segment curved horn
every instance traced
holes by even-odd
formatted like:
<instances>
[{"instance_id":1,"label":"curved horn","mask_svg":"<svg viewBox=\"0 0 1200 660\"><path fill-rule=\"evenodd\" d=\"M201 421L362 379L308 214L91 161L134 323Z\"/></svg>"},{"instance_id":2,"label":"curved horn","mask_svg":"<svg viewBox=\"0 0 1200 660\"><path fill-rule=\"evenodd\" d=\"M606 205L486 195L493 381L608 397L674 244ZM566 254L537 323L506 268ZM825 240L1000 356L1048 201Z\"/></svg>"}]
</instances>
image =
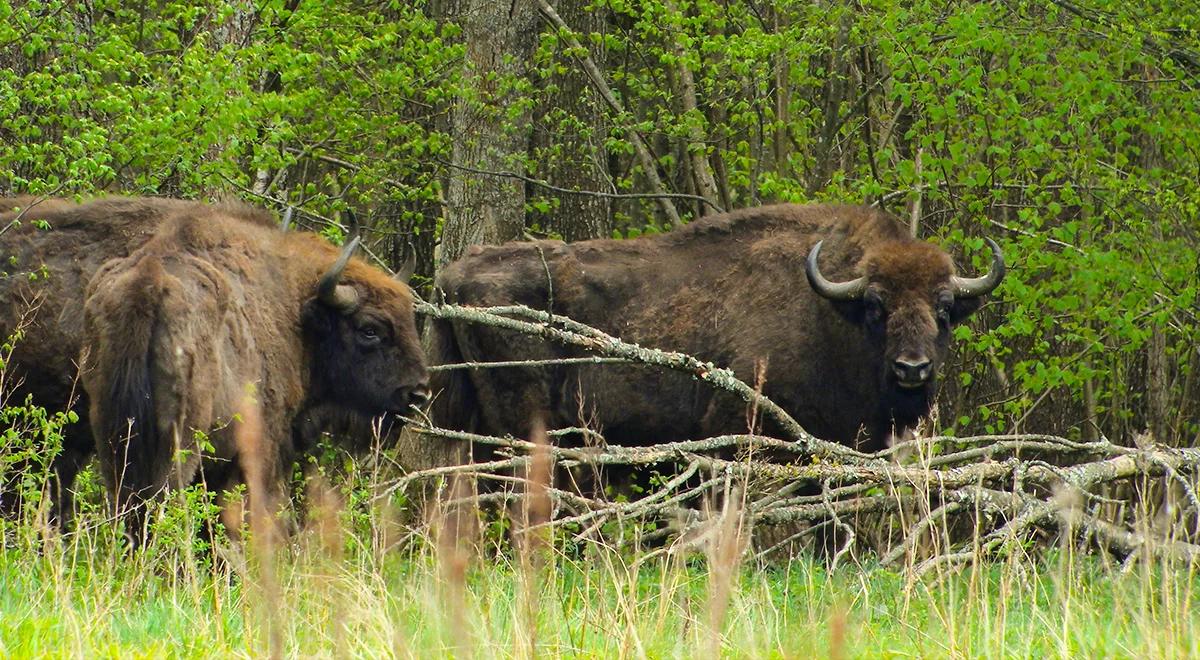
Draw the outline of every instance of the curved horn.
<instances>
[{"instance_id":1,"label":"curved horn","mask_svg":"<svg viewBox=\"0 0 1200 660\"><path fill-rule=\"evenodd\" d=\"M344 313L352 311L358 307L358 293L351 285L342 285L338 283L350 258L360 243L360 237L356 237L345 245L338 259L322 277L318 283L317 292L318 298L324 303Z\"/></svg>"},{"instance_id":2,"label":"curved horn","mask_svg":"<svg viewBox=\"0 0 1200 660\"><path fill-rule=\"evenodd\" d=\"M289 205L286 210L281 222L282 231L286 232L290 230L293 215L294 211L294 207Z\"/></svg>"},{"instance_id":3,"label":"curved horn","mask_svg":"<svg viewBox=\"0 0 1200 660\"><path fill-rule=\"evenodd\" d=\"M406 283L410 280L416 269L416 258L417 256L415 248L409 245L405 247L408 253L406 258L399 268L395 270L393 277L398 281Z\"/></svg>"},{"instance_id":4,"label":"curved horn","mask_svg":"<svg viewBox=\"0 0 1200 660\"><path fill-rule=\"evenodd\" d=\"M831 282L825 279L819 271L818 262L818 257L823 241L819 241L812 248L807 258L805 271L811 287L820 295L831 300L851 301L861 299L867 284L866 276L843 282Z\"/></svg>"},{"instance_id":5,"label":"curved horn","mask_svg":"<svg viewBox=\"0 0 1200 660\"><path fill-rule=\"evenodd\" d=\"M1004 278L1006 271L1001 250L997 244L990 238L984 238L992 252L992 265L987 274L976 278L963 278L954 276L951 283L954 289L955 296L959 298L973 298L982 296L987 294L996 288Z\"/></svg>"}]
</instances>

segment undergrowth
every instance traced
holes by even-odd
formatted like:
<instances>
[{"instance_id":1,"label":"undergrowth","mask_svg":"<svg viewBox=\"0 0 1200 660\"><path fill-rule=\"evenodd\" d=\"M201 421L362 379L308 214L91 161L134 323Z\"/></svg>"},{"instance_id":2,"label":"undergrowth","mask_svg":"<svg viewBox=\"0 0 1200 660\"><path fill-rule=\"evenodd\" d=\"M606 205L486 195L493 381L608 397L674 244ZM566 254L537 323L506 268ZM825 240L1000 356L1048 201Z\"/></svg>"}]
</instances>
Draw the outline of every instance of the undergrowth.
<instances>
[{"instance_id":1,"label":"undergrowth","mask_svg":"<svg viewBox=\"0 0 1200 660\"><path fill-rule=\"evenodd\" d=\"M74 531L59 535L36 514L5 522L7 543L0 556L0 655L68 657L711 657L716 648L725 657L1182 657L1200 655L1200 624L1191 602L1200 584L1194 571L1137 560L1123 563L1061 547L921 577L881 568L871 558L831 568L808 554L755 563L747 550L736 550L727 579L715 568L726 559L713 552L625 552L598 542L511 543L488 531L467 543L439 541L439 524L414 523L390 502L374 504L359 491L370 483L362 473L336 489L310 489L303 504L307 520L285 541L263 546L247 535L236 545L219 533L215 552L207 547L205 528L215 515L210 498L194 489L175 494L161 507L149 546L130 552L119 526L98 507L79 513Z\"/></svg>"},{"instance_id":2,"label":"undergrowth","mask_svg":"<svg viewBox=\"0 0 1200 660\"><path fill-rule=\"evenodd\" d=\"M233 541L221 528L214 496L198 486L173 493L155 508L148 545L130 551L120 522L110 518L94 468L79 476L72 530L61 534L49 519L48 453L56 451L67 415L51 415L25 402L5 406L0 461L6 482L20 486L20 511L0 521L0 657L714 657L1200 657L1200 620L1192 603L1200 581L1194 569L1134 555L1121 562L1064 544L1014 550L999 560L976 559L957 570L935 570L923 575L881 568L874 558L840 559L835 568L805 552L761 561L735 510L717 513L708 537L682 551L617 549L597 535L577 538L524 528L536 519L529 511L480 526L473 511L433 508L419 516L411 500L428 491L373 497L392 459L379 450L353 459L332 445L310 459L299 475L288 534L251 516Z\"/></svg>"}]
</instances>

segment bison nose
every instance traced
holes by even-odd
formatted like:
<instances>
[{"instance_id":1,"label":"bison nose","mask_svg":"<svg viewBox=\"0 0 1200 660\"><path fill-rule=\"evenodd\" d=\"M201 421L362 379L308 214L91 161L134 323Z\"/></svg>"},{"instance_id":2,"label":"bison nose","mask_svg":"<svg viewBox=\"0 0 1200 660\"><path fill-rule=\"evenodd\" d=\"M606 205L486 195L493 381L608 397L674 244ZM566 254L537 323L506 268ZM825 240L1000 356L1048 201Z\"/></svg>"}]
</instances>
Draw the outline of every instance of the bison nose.
<instances>
[{"instance_id":1,"label":"bison nose","mask_svg":"<svg viewBox=\"0 0 1200 660\"><path fill-rule=\"evenodd\" d=\"M428 386L424 384L420 384L408 392L409 405L415 407L420 407L428 403L431 397L431 392Z\"/></svg>"},{"instance_id":2,"label":"bison nose","mask_svg":"<svg viewBox=\"0 0 1200 660\"><path fill-rule=\"evenodd\" d=\"M907 358L899 358L893 364L893 370L901 386L919 386L929 380L932 369L930 360L922 358L911 359Z\"/></svg>"}]
</instances>

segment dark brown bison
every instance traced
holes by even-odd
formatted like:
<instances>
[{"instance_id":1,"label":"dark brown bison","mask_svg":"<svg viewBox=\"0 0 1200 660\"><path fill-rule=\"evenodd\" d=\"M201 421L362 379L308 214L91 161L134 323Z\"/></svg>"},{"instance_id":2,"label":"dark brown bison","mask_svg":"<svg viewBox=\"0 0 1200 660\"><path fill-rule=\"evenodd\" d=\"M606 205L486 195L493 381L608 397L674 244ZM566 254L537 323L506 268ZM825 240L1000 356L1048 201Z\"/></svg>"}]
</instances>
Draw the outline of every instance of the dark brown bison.
<instances>
[{"instance_id":1,"label":"dark brown bison","mask_svg":"<svg viewBox=\"0 0 1200 660\"><path fill-rule=\"evenodd\" d=\"M99 269L88 284L84 309L84 381L102 474L119 511L140 511L140 504L165 489L192 484L202 475L207 485L221 490L241 483L246 460L262 471L268 498L278 494L301 439L296 432L316 411L341 410L365 416L397 415L428 399L427 376L414 322L411 293L406 285L352 257L354 242L341 252L314 234L284 232L227 209L195 205L164 219L150 239L126 257L110 260ZM238 414L247 412L247 396L261 415L261 437L254 439L254 456L243 456L233 437ZM137 516L129 527L135 539L141 534Z\"/></svg>"},{"instance_id":2,"label":"dark brown bison","mask_svg":"<svg viewBox=\"0 0 1200 660\"><path fill-rule=\"evenodd\" d=\"M437 282L448 302L477 306L521 304L568 316L637 344L688 353L732 370L753 384L758 363L765 367L765 393L815 435L868 450L880 449L896 429L908 429L929 411L940 367L947 354L951 328L979 308L980 298L998 286L1005 271L999 248L991 242L992 266L984 277L959 278L950 257L936 246L913 239L891 216L867 207L825 205L775 205L708 217L667 233L628 240L594 240L569 245L553 240L477 248L442 272ZM534 417L544 417L551 427L584 424L600 429L611 443L636 444L746 431L745 404L683 374L638 366L592 365L440 371L435 382L435 422L492 434L527 433ZM560 358L576 354L556 344L480 325L442 321L434 324L434 360L439 363Z\"/></svg>"},{"instance_id":3,"label":"dark brown bison","mask_svg":"<svg viewBox=\"0 0 1200 660\"><path fill-rule=\"evenodd\" d=\"M10 403L22 403L30 394L34 403L50 410L66 410L84 396L78 381L77 362L82 342L84 289L94 273L106 260L124 256L145 242L163 219L197 204L180 200L113 197L80 204L68 200L27 197L0 199L0 338L8 338L21 324L24 336L16 343L5 373ZM59 507L70 510L69 487L75 475L94 451L85 402L73 406L81 420L64 429L64 446L53 464ZM266 225L274 222L269 212L239 208L246 220ZM12 488L1 488L0 493L3 509L10 512L16 502Z\"/></svg>"}]
</instances>

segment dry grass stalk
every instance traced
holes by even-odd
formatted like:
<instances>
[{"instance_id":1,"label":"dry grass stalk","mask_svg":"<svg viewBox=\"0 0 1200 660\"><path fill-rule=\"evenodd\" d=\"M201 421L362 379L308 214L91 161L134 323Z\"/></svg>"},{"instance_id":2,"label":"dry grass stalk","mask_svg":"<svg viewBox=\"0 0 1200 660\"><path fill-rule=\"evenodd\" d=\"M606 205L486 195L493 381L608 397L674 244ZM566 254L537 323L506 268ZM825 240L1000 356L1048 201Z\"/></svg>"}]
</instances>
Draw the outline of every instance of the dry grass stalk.
<instances>
[{"instance_id":1,"label":"dry grass stalk","mask_svg":"<svg viewBox=\"0 0 1200 660\"><path fill-rule=\"evenodd\" d=\"M707 606L707 657L719 658L722 645L724 624L736 583L738 569L747 549L750 536L749 520L744 514L743 494L740 489L731 486L731 482L727 480L722 494L722 509L715 521L704 546L709 572Z\"/></svg>"},{"instance_id":2,"label":"dry grass stalk","mask_svg":"<svg viewBox=\"0 0 1200 660\"><path fill-rule=\"evenodd\" d=\"M829 652L828 656L830 660L840 660L845 657L846 643L846 633L847 615L844 606L836 606L829 620Z\"/></svg>"},{"instance_id":3,"label":"dry grass stalk","mask_svg":"<svg viewBox=\"0 0 1200 660\"><path fill-rule=\"evenodd\" d=\"M306 486L306 499L309 504L309 532L314 536L320 547L323 561L319 562L317 582L328 604L334 652L335 657L349 657L346 641L346 605L339 589L339 575L344 561L346 532L341 522L340 512L345 508L342 499L331 487L322 475L314 474L309 476Z\"/></svg>"},{"instance_id":4,"label":"dry grass stalk","mask_svg":"<svg viewBox=\"0 0 1200 660\"><path fill-rule=\"evenodd\" d=\"M474 657L474 639L467 617L466 579L474 551L479 541L479 533L474 481L467 476L451 475L447 494L431 507L430 526L433 537L437 567L439 604L448 641L446 646L454 657Z\"/></svg>"},{"instance_id":5,"label":"dry grass stalk","mask_svg":"<svg viewBox=\"0 0 1200 660\"><path fill-rule=\"evenodd\" d=\"M250 548L258 570L257 584L262 618L267 623L268 645L267 655L272 658L282 658L284 646L283 626L280 617L283 610L283 602L275 564L280 532L276 519L270 512L274 509L271 492L267 485L266 462L262 444L263 437L261 407L251 394L247 393L242 402L233 434L246 486L249 507Z\"/></svg>"},{"instance_id":6,"label":"dry grass stalk","mask_svg":"<svg viewBox=\"0 0 1200 660\"><path fill-rule=\"evenodd\" d=\"M541 589L550 551L550 528L546 526L552 517L552 503L550 495L553 476L553 461L548 438L541 422L535 422L530 439L533 445L524 485L524 496L520 501L520 510L514 518L513 530L519 561L522 623L525 639L522 650L518 647L516 655L521 656L523 651L531 658L537 657Z\"/></svg>"}]
</instances>

